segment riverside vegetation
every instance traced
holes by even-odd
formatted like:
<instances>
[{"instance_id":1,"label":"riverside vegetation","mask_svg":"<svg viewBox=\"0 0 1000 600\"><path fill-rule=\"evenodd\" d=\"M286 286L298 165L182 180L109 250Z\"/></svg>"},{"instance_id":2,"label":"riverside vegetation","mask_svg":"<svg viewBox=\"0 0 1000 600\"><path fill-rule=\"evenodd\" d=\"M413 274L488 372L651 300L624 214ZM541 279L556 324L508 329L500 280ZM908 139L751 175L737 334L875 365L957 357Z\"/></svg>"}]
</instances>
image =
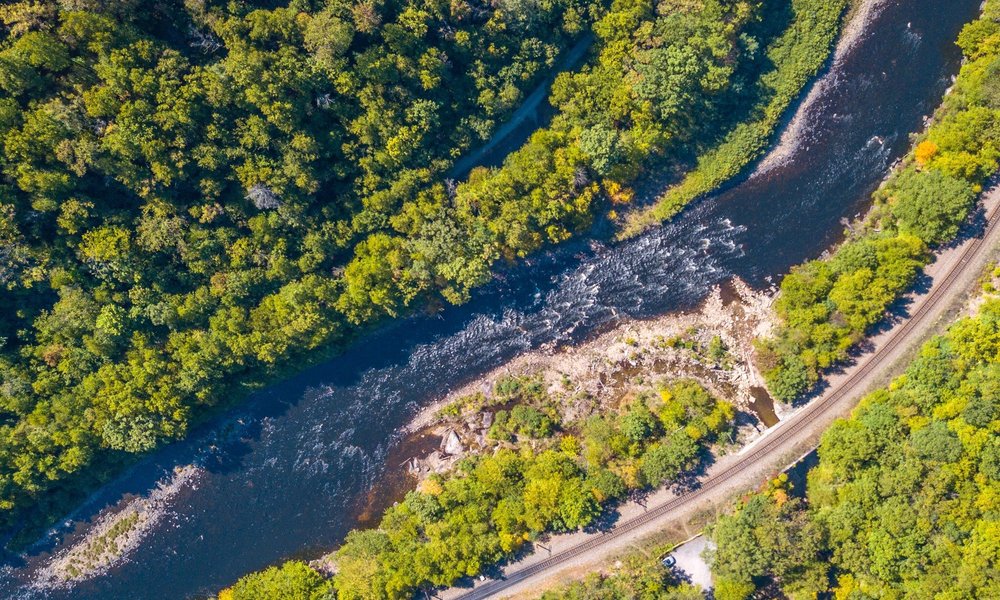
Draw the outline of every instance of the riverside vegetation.
<instances>
[{"instance_id":1,"label":"riverside vegetation","mask_svg":"<svg viewBox=\"0 0 1000 600\"><path fill-rule=\"evenodd\" d=\"M765 152L781 119L806 84L822 67L826 55L817 50L831 45L836 35L838 21L849 2L845 0L835 0L827 2L793 2L791 8L795 16L791 25L766 51L775 68L761 76L758 85L767 91L761 94L748 117L726 132L717 140L710 140L698 154L695 167L676 185L660 196L652 206L630 214L621 233L623 237L634 236L650 226L671 218L693 200L712 191L735 176Z\"/></svg>"},{"instance_id":2,"label":"riverside vegetation","mask_svg":"<svg viewBox=\"0 0 1000 600\"><path fill-rule=\"evenodd\" d=\"M673 581L665 568L658 564L652 564L643 557L633 555L624 558L612 574L604 576L596 574L592 574L582 581L573 583L558 589L544 592L539 600L704 600L705 596L700 588L688 583Z\"/></svg>"},{"instance_id":3,"label":"riverside vegetation","mask_svg":"<svg viewBox=\"0 0 1000 600\"><path fill-rule=\"evenodd\" d=\"M847 419L838 420L821 438L818 466L810 470L805 498L794 498L784 474L742 500L732 514L721 517L707 532L718 546L709 556L715 581L714 598L736 600L778 593L793 600L828 596L838 598L1000 598L1000 340L999 269L994 267L983 286L989 298L974 317L964 318L923 346L904 374L886 388L869 394ZM813 261L793 271L782 283L782 299L774 306L783 323L777 336L761 345L771 390L787 401L816 383L821 369L841 359L912 279L928 258L928 248L954 239L982 185L996 171L1000 138L1000 2L987 1L981 18L966 27L959 41L967 60L953 90L937 113L934 126L918 138L913 152L875 197L875 209L829 260ZM577 583L572 590L594 589L594 597L621 597L615 593ZM615 589L617 575L595 580ZM654 587L650 597L669 597L662 587Z\"/></svg>"},{"instance_id":4,"label":"riverside vegetation","mask_svg":"<svg viewBox=\"0 0 1000 600\"><path fill-rule=\"evenodd\" d=\"M218 597L233 600L271 598L293 585L309 591L294 598L335 597L340 599L409 598L419 590L451 585L461 578L476 575L486 567L513 555L526 543L547 532L571 531L593 524L604 509L635 491L678 481L705 461L708 447L731 427L735 409L691 380L650 387L648 391L623 400L617 410L595 412L564 421L565 412L536 379L512 378L500 381L489 398L479 394L461 399L446 409L450 415L487 413L493 416L485 448L461 459L450 472L429 475L401 502L388 509L377 529L352 531L335 555L336 574L330 582L299 561L247 576Z\"/></svg>"},{"instance_id":5,"label":"riverside vegetation","mask_svg":"<svg viewBox=\"0 0 1000 600\"><path fill-rule=\"evenodd\" d=\"M518 11L472 3L295 1L290 3L139 0L61 2L48 0L5 3L0 12L0 306L0 503L5 525L23 516L16 510L31 505L41 513L111 459L152 448L158 441L182 436L193 416L222 399L235 374L271 371L291 356L343 338L348 320L361 321L360 307L346 308L349 287L334 268L378 245L388 220L416 182L429 179L456 155L483 140L591 18L587 6L557 1ZM392 256L379 256L383 269L397 268Z\"/></svg>"},{"instance_id":6,"label":"riverside vegetation","mask_svg":"<svg viewBox=\"0 0 1000 600\"><path fill-rule=\"evenodd\" d=\"M228 397L298 364L292 360L343 344L362 328L420 307L465 301L499 259L513 260L584 229L606 204L630 200L628 185L652 156L680 160L716 142L774 98L790 95L826 58L844 3L825 0L662 0L516 2L359 0L222 1L204 0L31 1L9 2L0 7L0 306L0 342L0 525L46 522L134 454L184 435L192 421ZM464 183L443 181L453 159L484 141L569 44L590 29L598 37L591 62L579 72L561 75L551 89L556 116L498 169L476 169Z\"/></svg>"},{"instance_id":7,"label":"riverside vegetation","mask_svg":"<svg viewBox=\"0 0 1000 600\"><path fill-rule=\"evenodd\" d=\"M814 598L819 593L832 592L835 598L1000 598L1000 301L994 297L982 306L977 316L959 320L944 334L926 343L901 377L862 400L849 419L838 420L821 438L818 465L810 471L805 501L790 499L781 483L746 499L734 514L721 518L710 531L718 547L712 559L718 600L743 600L759 586L774 581L789 598Z\"/></svg>"},{"instance_id":8,"label":"riverside vegetation","mask_svg":"<svg viewBox=\"0 0 1000 600\"><path fill-rule=\"evenodd\" d=\"M954 239L987 180L997 172L1000 156L1000 1L988 0L980 18L965 27L958 40L966 60L950 94L946 96L931 125L896 172L874 196L874 207L830 258L808 262L796 268L784 278L775 308L780 324L775 336L759 344L759 362L773 396L789 402L816 385L822 370L846 359L850 349L882 318L887 308L908 288L931 257L930 250Z\"/></svg>"}]
</instances>

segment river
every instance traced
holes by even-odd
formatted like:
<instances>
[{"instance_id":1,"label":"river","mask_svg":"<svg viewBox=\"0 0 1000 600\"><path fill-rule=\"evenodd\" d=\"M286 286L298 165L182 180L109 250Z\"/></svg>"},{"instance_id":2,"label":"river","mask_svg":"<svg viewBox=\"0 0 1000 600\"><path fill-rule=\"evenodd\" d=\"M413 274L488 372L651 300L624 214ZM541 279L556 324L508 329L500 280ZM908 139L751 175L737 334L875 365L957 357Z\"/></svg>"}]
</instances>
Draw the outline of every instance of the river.
<instances>
[{"instance_id":1,"label":"river","mask_svg":"<svg viewBox=\"0 0 1000 600\"><path fill-rule=\"evenodd\" d=\"M960 55L953 43L963 23L975 17L980 0L889 0L854 48L827 74L818 99L807 106L799 144L785 161L691 207L672 222L635 239L610 246L579 240L533 257L523 265L503 271L464 307L447 308L442 314L404 319L357 342L347 353L254 395L241 408L188 439L156 452L121 479L107 486L79 511L82 518L130 493L142 493L176 465L199 462L206 471L170 501L165 518L134 553L108 574L60 591L32 588L33 572L47 556L39 550L8 559L0 577L0 596L5 598L162 599L207 596L241 575L291 557L311 558L338 544L354 522L361 500L384 469L385 456L399 429L422 407L448 389L496 367L519 353L544 345L576 342L624 318L649 317L697 304L713 285L736 275L761 287L794 264L817 255L840 237L842 218L857 216L891 164L908 148L908 133L919 130L957 71Z\"/></svg>"}]
</instances>

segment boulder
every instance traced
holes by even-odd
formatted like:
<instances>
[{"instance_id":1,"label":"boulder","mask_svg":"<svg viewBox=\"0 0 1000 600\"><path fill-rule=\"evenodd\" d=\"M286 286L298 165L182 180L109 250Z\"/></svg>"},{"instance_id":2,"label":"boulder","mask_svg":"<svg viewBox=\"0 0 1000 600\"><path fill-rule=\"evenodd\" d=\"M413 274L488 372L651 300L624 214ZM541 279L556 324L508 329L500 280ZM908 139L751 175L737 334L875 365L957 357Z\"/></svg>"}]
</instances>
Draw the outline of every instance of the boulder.
<instances>
[{"instance_id":1,"label":"boulder","mask_svg":"<svg viewBox=\"0 0 1000 600\"><path fill-rule=\"evenodd\" d=\"M449 430L442 439L442 450L444 454L452 456L462 454L465 449L457 433L453 430Z\"/></svg>"}]
</instances>

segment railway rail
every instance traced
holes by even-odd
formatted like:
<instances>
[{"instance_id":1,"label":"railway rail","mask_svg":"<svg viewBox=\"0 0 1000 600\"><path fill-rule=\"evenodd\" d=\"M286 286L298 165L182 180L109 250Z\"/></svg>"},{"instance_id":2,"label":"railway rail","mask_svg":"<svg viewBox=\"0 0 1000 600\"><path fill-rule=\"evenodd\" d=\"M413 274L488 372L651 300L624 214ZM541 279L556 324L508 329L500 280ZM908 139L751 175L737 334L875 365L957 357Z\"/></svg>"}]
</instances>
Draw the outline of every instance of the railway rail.
<instances>
[{"instance_id":1,"label":"railway rail","mask_svg":"<svg viewBox=\"0 0 1000 600\"><path fill-rule=\"evenodd\" d=\"M823 417L867 378L883 366L883 362L902 346L912 343L915 335L919 336L926 321L943 302L952 301L955 284L962 280L980 252L989 249L986 244L996 232L1000 222L1000 207L994 207L982 235L969 240L951 267L909 317L893 331L883 345L862 361L847 378L829 391L809 404L763 439L744 456L723 470L704 480L699 487L652 508L643 514L618 524L613 528L559 552L543 560L507 574L504 578L487 582L456 598L460 600L481 600L495 596L528 579L540 575L577 557L611 542L696 501L740 476L747 470L781 449L784 444Z\"/></svg>"}]
</instances>

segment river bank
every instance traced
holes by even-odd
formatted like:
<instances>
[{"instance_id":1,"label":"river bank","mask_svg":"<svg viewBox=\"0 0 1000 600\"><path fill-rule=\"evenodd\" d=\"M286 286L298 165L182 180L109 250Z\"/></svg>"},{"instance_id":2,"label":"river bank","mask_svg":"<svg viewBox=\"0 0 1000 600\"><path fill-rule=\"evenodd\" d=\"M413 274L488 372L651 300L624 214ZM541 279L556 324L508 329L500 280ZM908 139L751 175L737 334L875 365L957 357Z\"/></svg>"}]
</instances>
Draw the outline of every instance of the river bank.
<instances>
[{"instance_id":1,"label":"river bank","mask_svg":"<svg viewBox=\"0 0 1000 600\"><path fill-rule=\"evenodd\" d=\"M495 449L491 428L500 404L507 411L519 405L495 396L510 382L536 382L557 408L559 422L579 421L589 415L613 414L642 394L684 380L693 381L737 408L740 414L731 438L721 446L724 453L733 452L755 440L793 407L772 404L754 364L754 339L769 335L773 328L772 314L773 290L756 291L738 278L716 287L697 308L639 321L627 321L577 346L549 347L526 353L447 394L420 411L405 428L406 434L389 455L383 475L366 497L357 513L358 528L374 528L385 510L403 499L409 491L423 489L425 480L434 475L447 475L465 456L491 454ZM331 576L337 570L334 553L310 563L316 569Z\"/></svg>"},{"instance_id":2,"label":"river bank","mask_svg":"<svg viewBox=\"0 0 1000 600\"><path fill-rule=\"evenodd\" d=\"M862 220L848 226L851 231L845 242L824 257L798 265L782 282L783 300L775 308L782 323L773 337L762 341L762 369L773 395L791 402L817 384L823 373L849 358L850 349L863 341L893 303L912 286L922 267L927 265L931 250L951 243L976 205L977 198L996 172L995 147L991 133L995 117L991 97L989 71L1000 53L987 41L976 37L977 25L996 26L991 17L986 15L966 28L957 41L967 57L954 84L956 93L946 92L933 117L925 120L925 129L914 138L913 147L873 196L872 208ZM972 118L982 120L973 128L967 124Z\"/></svg>"},{"instance_id":3,"label":"river bank","mask_svg":"<svg viewBox=\"0 0 1000 600\"><path fill-rule=\"evenodd\" d=\"M52 598L172 598L212 593L246 572L292 557L314 557L340 543L352 523L352 508L381 476L395 432L426 404L456 382L473 380L521 353L548 343L574 343L620 319L644 319L698 304L711 287L737 273L753 287L828 246L830 233L839 234L838 220L863 210L869 192L940 97L958 63L950 45L965 14L935 11L933 3L918 1L889 6L845 63L825 98L807 121L810 139L786 165L701 203L676 221L631 242L595 250L582 243L538 255L524 268L507 270L466 307L451 308L436 316L419 316L368 337L351 352L265 390L231 416L248 424L231 443L223 443L196 491L172 507L180 516L179 527L160 528L110 577L92 579ZM209 442L199 438L157 454L156 461L186 465ZM16 585L35 564L31 556L0 585L2 596L36 598ZM911 20L922 41L915 44L905 25ZM887 72L886 78L868 76L878 66ZM886 141L883 145L868 143L875 135Z\"/></svg>"},{"instance_id":4,"label":"river bank","mask_svg":"<svg viewBox=\"0 0 1000 600\"><path fill-rule=\"evenodd\" d=\"M792 2L789 8L794 16L794 24L765 50L773 68L762 76L759 85L767 91L755 107L752 118L737 123L714 145L703 150L698 155L695 168L685 174L682 180L659 194L653 204L630 212L623 221L617 239L626 239L640 234L648 228L672 218L697 199L712 193L739 175L767 152L794 102L804 94L810 82L826 65L843 27L865 12L846 0L812 4L805 0Z\"/></svg>"},{"instance_id":5,"label":"river bank","mask_svg":"<svg viewBox=\"0 0 1000 600\"><path fill-rule=\"evenodd\" d=\"M72 541L52 556L45 567L38 571L34 586L42 589L64 588L85 580L107 574L110 569L127 559L130 554L140 546L145 538L169 514L169 505L179 493L195 485L202 470L192 464L174 469L170 477L160 481L155 489L148 494L126 499L118 506L104 512L78 536L71 536Z\"/></svg>"},{"instance_id":6,"label":"river bank","mask_svg":"<svg viewBox=\"0 0 1000 600\"><path fill-rule=\"evenodd\" d=\"M561 399L562 417L569 421L588 411L601 412L600 407L617 406L638 394L651 383L693 380L745 414L731 443L739 445L749 442L791 410L791 406L775 405L762 385L762 379L754 364L753 340L770 334L774 327L770 306L774 299L773 290L755 291L738 278L716 287L696 309L668 314L654 319L627 321L579 345L555 348L551 346L524 354L458 388L426 406L405 427L403 437L387 457L385 471L357 509L358 527L374 527L384 510L402 498L428 476L448 472L458 460L483 448L495 406L492 400L496 388L511 379L540 381L549 396ZM478 403L489 408L468 408Z\"/></svg>"},{"instance_id":7,"label":"river bank","mask_svg":"<svg viewBox=\"0 0 1000 600\"><path fill-rule=\"evenodd\" d=\"M835 77L825 76L819 78L810 88L781 132L775 145L755 166L750 177L761 176L790 159L806 140L809 113L837 81ZM852 50L861 42L871 23L891 0L854 0L845 18L845 23L829 61L828 73L837 73Z\"/></svg>"},{"instance_id":8,"label":"river bank","mask_svg":"<svg viewBox=\"0 0 1000 600\"><path fill-rule=\"evenodd\" d=\"M504 377L538 377L552 393L570 383L575 387L568 392L583 392L587 397L614 396L628 393L628 379L638 371L645 375L694 376L690 369L659 369L665 361L650 350L666 347L676 349L676 343L664 344L664 340L682 340L674 328L681 323L688 325L684 332L691 335L694 349L699 346L696 336L704 320L695 325L673 315L657 321L655 325L629 323L578 347L560 352L545 349L519 357L507 365L471 382L423 411L409 427L411 431L434 431L442 441L441 451L436 450L427 458L413 458L410 471L421 478L427 474L446 472L470 448L482 447L482 439L490 424L483 419L487 412L460 410L471 396L489 396ZM773 327L747 328L751 335L732 335L733 325L741 319L730 314L713 323L726 325L723 329L737 354L746 357L746 366L739 365L734 371L743 386L736 398L747 399L740 406L746 410L756 398L747 382L755 383L759 375L754 367L752 339L769 337ZM793 120L788 136L762 164L762 173L780 164L786 155L795 150L801 125ZM704 317L721 315L720 306L724 306L720 288L716 288L696 314ZM732 384L734 379L700 375L700 383L717 392L727 383ZM868 21L879 3L875 1L859 8L852 23ZM845 49L838 48L838 61L857 40L863 28L859 27L850 32L850 38L845 40ZM724 331L708 329L718 340ZM739 305L752 305L743 294ZM457 404L461 407L448 416L448 409ZM811 103L808 98L801 109L807 110ZM765 305L769 308L774 298L769 296ZM455 413L463 418L456 422ZM765 314L773 316L768 309Z\"/></svg>"},{"instance_id":9,"label":"river bank","mask_svg":"<svg viewBox=\"0 0 1000 600\"><path fill-rule=\"evenodd\" d=\"M750 411L755 400L753 388L760 386L762 380L753 363L753 339L770 334L773 328L770 306L774 299L773 290L755 291L738 277L714 288L700 305L692 310L669 313L654 319L627 321L579 345L560 347L551 344L521 355L509 362L465 384L424 408L405 428L411 433L442 422L442 411L450 405L474 394L488 394L500 380L512 377L539 377L551 392L558 392L567 380L573 382L572 392L585 394L600 401L627 393L634 378L692 378L742 410ZM711 346L720 342L723 349L717 357L712 356Z\"/></svg>"}]
</instances>

